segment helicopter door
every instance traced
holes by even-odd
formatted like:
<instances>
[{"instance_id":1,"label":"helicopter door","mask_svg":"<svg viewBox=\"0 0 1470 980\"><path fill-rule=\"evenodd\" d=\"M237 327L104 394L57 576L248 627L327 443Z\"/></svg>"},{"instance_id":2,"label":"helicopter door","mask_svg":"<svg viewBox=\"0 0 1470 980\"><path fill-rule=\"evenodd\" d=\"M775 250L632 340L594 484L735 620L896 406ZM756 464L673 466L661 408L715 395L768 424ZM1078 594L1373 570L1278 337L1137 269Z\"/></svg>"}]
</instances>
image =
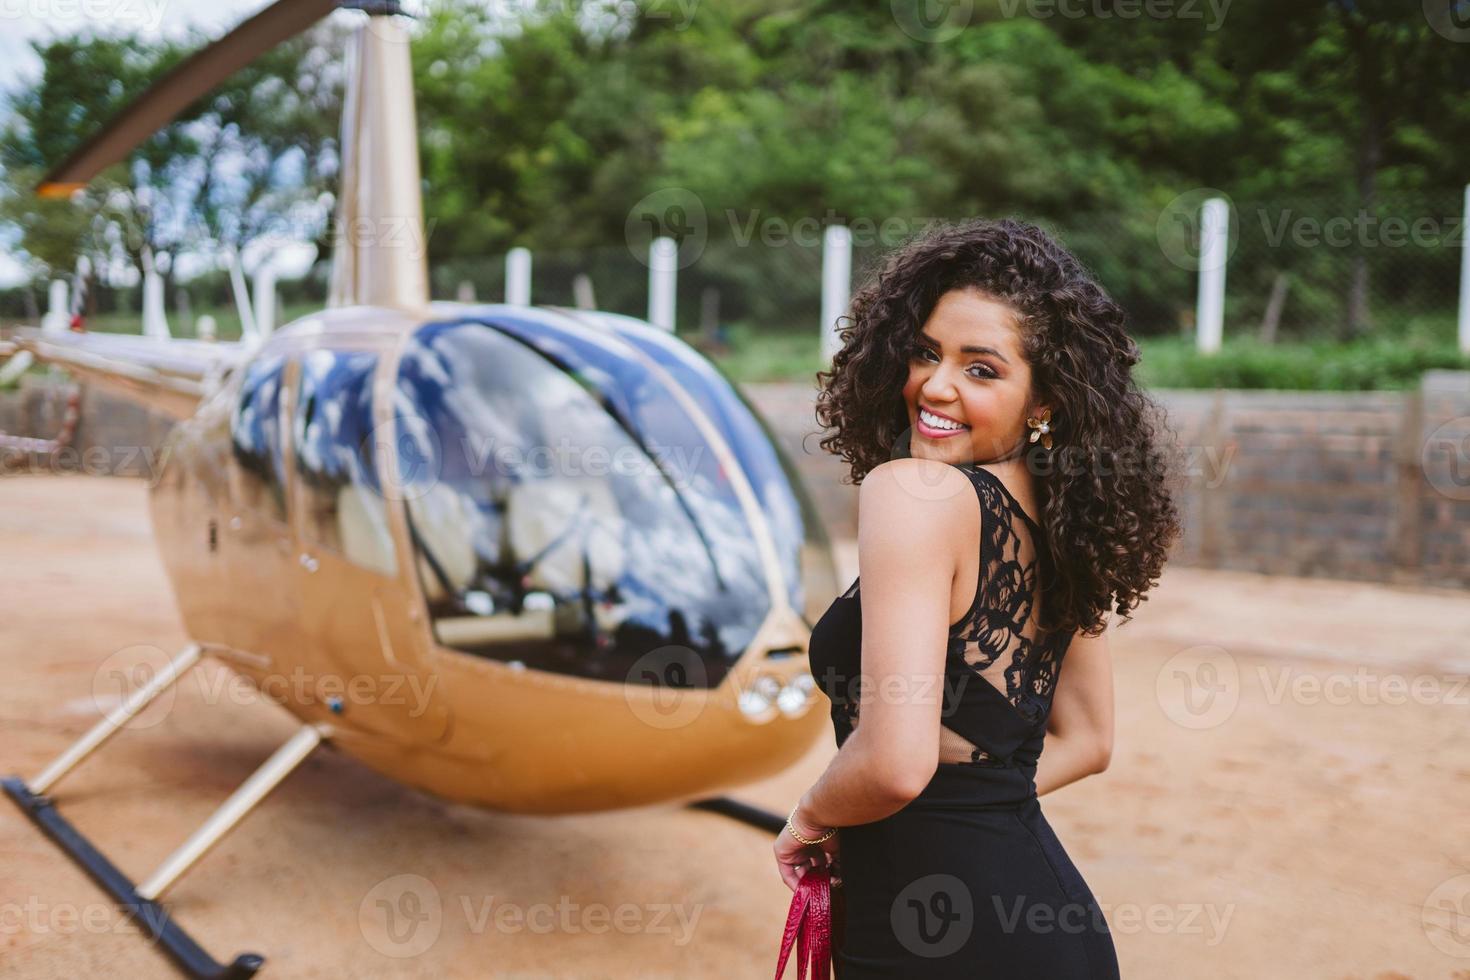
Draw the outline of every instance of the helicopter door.
<instances>
[{"instance_id":1,"label":"helicopter door","mask_svg":"<svg viewBox=\"0 0 1470 980\"><path fill-rule=\"evenodd\" d=\"M312 660L325 666L316 684L319 699L341 715L345 724L412 742L437 741L446 736L448 715L419 639L421 633L407 616L411 605L399 580L397 558L387 516L387 507L373 459L373 382L380 356L374 351L315 350L298 355L291 427L291 519L298 555L295 571L307 635L319 654Z\"/></svg>"},{"instance_id":2,"label":"helicopter door","mask_svg":"<svg viewBox=\"0 0 1470 980\"><path fill-rule=\"evenodd\" d=\"M209 528L211 550L216 549L226 571L220 594L204 605L217 612L220 639L235 650L266 657L264 672L273 676L299 660L302 653L300 626L302 618L296 591L292 586L295 546L286 511L286 450L287 413L283 404L290 377L286 362L278 355L262 355L247 364L229 420L229 510L222 527ZM265 676L252 671L259 681Z\"/></svg>"}]
</instances>

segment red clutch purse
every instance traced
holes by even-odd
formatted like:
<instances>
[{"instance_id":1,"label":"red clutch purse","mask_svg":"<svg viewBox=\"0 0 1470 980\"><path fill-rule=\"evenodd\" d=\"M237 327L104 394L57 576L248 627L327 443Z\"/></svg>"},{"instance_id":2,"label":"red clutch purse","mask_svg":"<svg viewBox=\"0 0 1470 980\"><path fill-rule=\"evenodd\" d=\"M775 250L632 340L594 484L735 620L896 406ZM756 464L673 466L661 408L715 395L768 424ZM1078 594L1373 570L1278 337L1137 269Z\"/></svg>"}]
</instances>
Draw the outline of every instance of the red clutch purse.
<instances>
[{"instance_id":1,"label":"red clutch purse","mask_svg":"<svg viewBox=\"0 0 1470 980\"><path fill-rule=\"evenodd\" d=\"M827 868L810 867L802 876L792 898L782 939L775 980L780 980L794 943L797 951L797 980L806 980L808 965L812 972L812 980L830 980L832 973L832 897L830 873Z\"/></svg>"}]
</instances>

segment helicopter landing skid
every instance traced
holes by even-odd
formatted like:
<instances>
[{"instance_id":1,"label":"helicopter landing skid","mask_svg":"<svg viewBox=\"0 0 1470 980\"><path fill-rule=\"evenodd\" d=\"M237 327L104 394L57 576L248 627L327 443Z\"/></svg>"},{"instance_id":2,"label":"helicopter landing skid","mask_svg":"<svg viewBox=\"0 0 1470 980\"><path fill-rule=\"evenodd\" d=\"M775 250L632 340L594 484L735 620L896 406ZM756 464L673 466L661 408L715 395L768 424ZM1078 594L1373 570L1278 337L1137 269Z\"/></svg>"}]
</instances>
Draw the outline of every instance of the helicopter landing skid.
<instances>
[{"instance_id":1,"label":"helicopter landing skid","mask_svg":"<svg viewBox=\"0 0 1470 980\"><path fill-rule=\"evenodd\" d=\"M240 980L253 976L264 963L264 956L243 952L227 965L214 960L172 918L160 901L161 895L324 741L325 729L313 724L304 725L243 783L146 881L137 886L58 811L46 792L67 773L120 730L124 724L198 662L203 650L198 645L185 648L145 686L135 691L60 756L29 785L17 775L0 779L5 793L58 846L140 924L152 941L157 941L186 975L201 980Z\"/></svg>"},{"instance_id":2,"label":"helicopter landing skid","mask_svg":"<svg viewBox=\"0 0 1470 980\"><path fill-rule=\"evenodd\" d=\"M16 777L0 778L5 791L47 835L81 867L141 926L152 940L157 941L190 977L236 980L253 976L264 962L263 956L243 952L227 965L217 962L204 950L171 918L162 904L139 897L133 883L61 815L48 798L31 793L22 780Z\"/></svg>"},{"instance_id":3,"label":"helicopter landing skid","mask_svg":"<svg viewBox=\"0 0 1470 980\"><path fill-rule=\"evenodd\" d=\"M698 801L688 804L690 808L703 809L722 814L777 835L784 828L786 819L774 813L732 799L728 797L721 796Z\"/></svg>"}]
</instances>

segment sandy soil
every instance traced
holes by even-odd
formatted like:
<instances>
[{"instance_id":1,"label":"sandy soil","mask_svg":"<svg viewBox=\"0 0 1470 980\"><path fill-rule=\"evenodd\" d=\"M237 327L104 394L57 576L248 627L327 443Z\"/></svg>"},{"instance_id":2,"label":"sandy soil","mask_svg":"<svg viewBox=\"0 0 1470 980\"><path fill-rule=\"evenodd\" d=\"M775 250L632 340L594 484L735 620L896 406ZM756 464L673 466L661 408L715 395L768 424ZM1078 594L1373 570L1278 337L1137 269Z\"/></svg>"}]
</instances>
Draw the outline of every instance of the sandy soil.
<instances>
[{"instance_id":1,"label":"sandy soil","mask_svg":"<svg viewBox=\"0 0 1470 980\"><path fill-rule=\"evenodd\" d=\"M1106 911L1126 977L1470 978L1470 684L1470 594L1176 569L1113 640L1119 725L1114 763L1107 772L1043 798L1044 809ZM335 753L318 752L169 893L172 912L217 959L250 949L268 957L263 977L768 977L789 897L770 860L768 835L716 815L669 806L554 819L507 816L441 803L388 781ZM0 692L1 770L31 777L93 722L114 670L185 643L148 530L142 482L81 477L13 477L0 480L0 650L7 685ZM172 704L147 713L59 786L61 809L135 880L147 875L294 729L287 714L266 702L205 704L200 684L183 684ZM6 800L0 807L0 976L174 976L164 957ZM737 795L783 813L833 756L830 732L797 767ZM848 542L840 553L849 582L856 554Z\"/></svg>"}]
</instances>

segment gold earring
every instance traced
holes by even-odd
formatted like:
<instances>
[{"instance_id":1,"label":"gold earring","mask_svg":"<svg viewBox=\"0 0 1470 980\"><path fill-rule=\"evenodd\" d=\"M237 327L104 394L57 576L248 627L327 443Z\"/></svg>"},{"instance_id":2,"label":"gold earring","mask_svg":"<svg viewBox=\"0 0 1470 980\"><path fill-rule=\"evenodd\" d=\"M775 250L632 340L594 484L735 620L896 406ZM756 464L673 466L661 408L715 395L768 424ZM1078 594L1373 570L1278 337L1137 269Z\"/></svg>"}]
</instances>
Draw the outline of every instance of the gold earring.
<instances>
[{"instance_id":1,"label":"gold earring","mask_svg":"<svg viewBox=\"0 0 1470 980\"><path fill-rule=\"evenodd\" d=\"M1025 422L1032 429L1029 439L1029 443L1035 443L1039 440L1045 449L1050 450L1052 446L1050 407L1042 410L1040 417L1028 417Z\"/></svg>"}]
</instances>

